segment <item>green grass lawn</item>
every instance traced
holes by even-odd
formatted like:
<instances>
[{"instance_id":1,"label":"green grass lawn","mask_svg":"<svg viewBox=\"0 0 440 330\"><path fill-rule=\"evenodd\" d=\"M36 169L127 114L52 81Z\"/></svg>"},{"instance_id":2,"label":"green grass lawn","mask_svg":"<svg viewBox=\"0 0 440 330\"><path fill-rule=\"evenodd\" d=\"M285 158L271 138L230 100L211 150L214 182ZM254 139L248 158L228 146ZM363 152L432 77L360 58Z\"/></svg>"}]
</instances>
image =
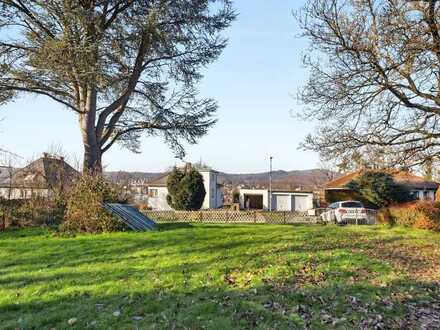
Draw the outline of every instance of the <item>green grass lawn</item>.
<instances>
[{"instance_id":1,"label":"green grass lawn","mask_svg":"<svg viewBox=\"0 0 440 330\"><path fill-rule=\"evenodd\" d=\"M213 329L245 328L274 329L311 328L372 329L379 324L386 328L418 328L431 322L440 326L440 234L401 228L369 227L237 225L233 226L211 225L163 225L160 232L148 233L118 233L93 236L81 235L74 238L62 238L45 229L27 229L0 233L0 329L82 329L87 328L110 329Z\"/></svg>"}]
</instances>

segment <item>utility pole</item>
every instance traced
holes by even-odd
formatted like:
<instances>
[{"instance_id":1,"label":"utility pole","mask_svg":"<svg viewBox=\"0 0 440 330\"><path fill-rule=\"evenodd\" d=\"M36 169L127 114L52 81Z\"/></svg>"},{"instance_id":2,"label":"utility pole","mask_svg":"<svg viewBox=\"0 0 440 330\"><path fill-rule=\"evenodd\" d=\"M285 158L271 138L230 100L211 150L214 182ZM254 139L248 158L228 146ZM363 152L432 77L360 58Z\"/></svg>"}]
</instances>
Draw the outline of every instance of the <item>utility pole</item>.
<instances>
[{"instance_id":1,"label":"utility pole","mask_svg":"<svg viewBox=\"0 0 440 330\"><path fill-rule=\"evenodd\" d=\"M269 180L269 211L272 212L272 172L273 168L272 164L273 162L273 158L274 157L270 156L270 163Z\"/></svg>"}]
</instances>

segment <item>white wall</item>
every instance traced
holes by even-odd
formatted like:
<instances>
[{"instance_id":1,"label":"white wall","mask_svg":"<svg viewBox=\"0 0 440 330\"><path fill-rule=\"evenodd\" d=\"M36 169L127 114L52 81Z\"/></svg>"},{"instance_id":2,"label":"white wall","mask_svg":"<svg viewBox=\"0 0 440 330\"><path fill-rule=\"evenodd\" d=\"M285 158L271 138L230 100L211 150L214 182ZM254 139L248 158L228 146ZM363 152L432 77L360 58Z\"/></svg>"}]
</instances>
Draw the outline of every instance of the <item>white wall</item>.
<instances>
[{"instance_id":1,"label":"white wall","mask_svg":"<svg viewBox=\"0 0 440 330\"><path fill-rule=\"evenodd\" d=\"M153 210L164 211L168 210L172 210L172 208L168 205L167 201L168 189L165 187L149 187L149 189L148 206ZM151 191L156 189L158 193L157 197L150 197L151 195Z\"/></svg>"},{"instance_id":2,"label":"white wall","mask_svg":"<svg viewBox=\"0 0 440 330\"><path fill-rule=\"evenodd\" d=\"M199 171L203 177L206 194L204 202L201 209L215 209L219 208L223 206L223 188L218 185L218 173L214 171Z\"/></svg>"},{"instance_id":3,"label":"white wall","mask_svg":"<svg viewBox=\"0 0 440 330\"><path fill-rule=\"evenodd\" d=\"M420 200L430 200L434 201L436 192L432 190L415 190L411 192Z\"/></svg>"},{"instance_id":4,"label":"white wall","mask_svg":"<svg viewBox=\"0 0 440 330\"><path fill-rule=\"evenodd\" d=\"M4 198L5 199L29 199L34 196L35 197L41 197L45 198L53 196L52 195L52 193L47 189L40 189L20 188L0 188L0 197Z\"/></svg>"},{"instance_id":5,"label":"white wall","mask_svg":"<svg viewBox=\"0 0 440 330\"><path fill-rule=\"evenodd\" d=\"M213 178L211 174L211 172L205 171L201 172L200 172L203 177L204 185L206 193L206 195L204 201L202 205L202 209L210 209L213 203L212 201L213 195L215 199L216 190L212 191L213 187L212 186L212 182Z\"/></svg>"},{"instance_id":6,"label":"white wall","mask_svg":"<svg viewBox=\"0 0 440 330\"><path fill-rule=\"evenodd\" d=\"M217 195L216 200L217 198L216 204L216 208L219 208L223 207L224 203L224 187L219 185L217 187Z\"/></svg>"}]
</instances>

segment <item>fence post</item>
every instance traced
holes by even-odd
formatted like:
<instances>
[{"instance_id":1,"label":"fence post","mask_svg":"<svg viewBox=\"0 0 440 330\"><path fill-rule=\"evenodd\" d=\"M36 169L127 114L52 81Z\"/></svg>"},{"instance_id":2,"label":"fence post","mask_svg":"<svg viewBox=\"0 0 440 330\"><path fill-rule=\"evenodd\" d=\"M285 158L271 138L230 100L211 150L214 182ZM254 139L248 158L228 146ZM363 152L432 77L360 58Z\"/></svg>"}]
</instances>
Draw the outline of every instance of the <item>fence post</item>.
<instances>
[{"instance_id":1,"label":"fence post","mask_svg":"<svg viewBox=\"0 0 440 330\"><path fill-rule=\"evenodd\" d=\"M2 226L0 227L0 231L4 231L6 228L6 215L4 211L2 211Z\"/></svg>"},{"instance_id":2,"label":"fence post","mask_svg":"<svg viewBox=\"0 0 440 330\"><path fill-rule=\"evenodd\" d=\"M203 221L203 213L202 212L204 211L199 211L200 215L199 214L200 218L200 223L204 222Z\"/></svg>"},{"instance_id":3,"label":"fence post","mask_svg":"<svg viewBox=\"0 0 440 330\"><path fill-rule=\"evenodd\" d=\"M254 222L256 225L257 219L257 211L254 211Z\"/></svg>"},{"instance_id":4,"label":"fence post","mask_svg":"<svg viewBox=\"0 0 440 330\"><path fill-rule=\"evenodd\" d=\"M288 212L284 211L283 214L283 221L285 225L286 223L286 213Z\"/></svg>"}]
</instances>

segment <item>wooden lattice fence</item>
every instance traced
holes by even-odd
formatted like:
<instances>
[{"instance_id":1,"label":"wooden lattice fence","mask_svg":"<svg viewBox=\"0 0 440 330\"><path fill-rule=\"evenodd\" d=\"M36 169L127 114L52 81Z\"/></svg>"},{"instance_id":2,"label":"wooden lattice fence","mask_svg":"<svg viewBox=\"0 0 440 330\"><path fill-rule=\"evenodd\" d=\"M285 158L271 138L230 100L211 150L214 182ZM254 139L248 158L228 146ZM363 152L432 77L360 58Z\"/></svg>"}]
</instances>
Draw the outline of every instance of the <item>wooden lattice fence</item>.
<instances>
[{"instance_id":1,"label":"wooden lattice fence","mask_svg":"<svg viewBox=\"0 0 440 330\"><path fill-rule=\"evenodd\" d=\"M159 223L197 223L240 224L314 224L319 221L319 217L307 215L307 212L275 212L253 211L241 211L219 210L209 210L205 211L144 211L143 213L151 219Z\"/></svg>"}]
</instances>

